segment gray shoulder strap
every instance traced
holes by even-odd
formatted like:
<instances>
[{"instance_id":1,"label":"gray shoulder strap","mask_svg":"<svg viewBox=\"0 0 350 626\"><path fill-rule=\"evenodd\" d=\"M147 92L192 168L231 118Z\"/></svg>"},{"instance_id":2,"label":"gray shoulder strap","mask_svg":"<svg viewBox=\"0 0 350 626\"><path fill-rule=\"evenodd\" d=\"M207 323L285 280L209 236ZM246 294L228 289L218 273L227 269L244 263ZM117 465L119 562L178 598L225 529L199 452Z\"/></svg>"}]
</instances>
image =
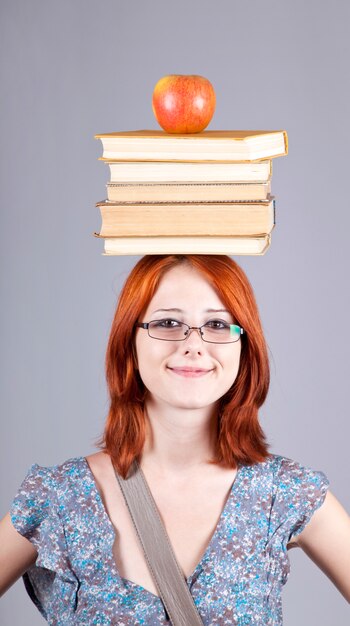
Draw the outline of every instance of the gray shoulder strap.
<instances>
[{"instance_id":1,"label":"gray shoulder strap","mask_svg":"<svg viewBox=\"0 0 350 626\"><path fill-rule=\"evenodd\" d=\"M184 576L178 563L157 507L143 473L136 459L135 459L125 480L115 472L118 481L135 527L136 531L144 552L149 569L169 617L173 626L204 626L198 612Z\"/></svg>"}]
</instances>

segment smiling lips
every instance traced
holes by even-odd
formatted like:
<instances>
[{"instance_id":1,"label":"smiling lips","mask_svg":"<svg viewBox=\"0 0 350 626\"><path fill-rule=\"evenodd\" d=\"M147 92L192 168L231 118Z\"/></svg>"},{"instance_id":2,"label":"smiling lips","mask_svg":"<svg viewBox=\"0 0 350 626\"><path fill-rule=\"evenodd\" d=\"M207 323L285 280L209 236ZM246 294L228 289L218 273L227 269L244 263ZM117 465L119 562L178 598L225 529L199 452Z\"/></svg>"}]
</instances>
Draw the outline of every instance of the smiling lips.
<instances>
[{"instance_id":1,"label":"smiling lips","mask_svg":"<svg viewBox=\"0 0 350 626\"><path fill-rule=\"evenodd\" d=\"M213 370L197 368L189 367L175 367L173 368L168 368L172 371L177 374L181 376L188 377L199 377L204 375L208 373Z\"/></svg>"}]
</instances>

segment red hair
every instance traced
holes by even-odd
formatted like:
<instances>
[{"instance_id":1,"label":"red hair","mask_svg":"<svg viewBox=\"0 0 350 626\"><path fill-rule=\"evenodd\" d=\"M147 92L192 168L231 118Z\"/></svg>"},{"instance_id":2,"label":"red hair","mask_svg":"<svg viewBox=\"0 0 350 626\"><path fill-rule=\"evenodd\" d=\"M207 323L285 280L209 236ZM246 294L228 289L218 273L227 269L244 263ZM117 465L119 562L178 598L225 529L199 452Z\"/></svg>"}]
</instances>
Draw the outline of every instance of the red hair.
<instances>
[{"instance_id":1,"label":"red hair","mask_svg":"<svg viewBox=\"0 0 350 626\"><path fill-rule=\"evenodd\" d=\"M258 409L265 401L269 387L270 377L267 348L253 291L248 279L242 269L230 257L221 255L146 255L133 268L122 289L113 320L106 353L106 377L110 399L110 407L103 434L95 444L108 453L117 472L125 478L134 459L140 460L145 440L146 424L144 405L146 390L136 368L135 351L135 323L139 321L156 291L160 281L166 272L177 265L186 263L201 273L215 289L225 306L232 314L236 323L247 331L240 337L242 341L239 371L233 385L220 400L217 430L217 439L213 458L208 462L230 468L236 468L238 463L248 465L263 461L270 456L265 436L258 419Z\"/></svg>"}]
</instances>

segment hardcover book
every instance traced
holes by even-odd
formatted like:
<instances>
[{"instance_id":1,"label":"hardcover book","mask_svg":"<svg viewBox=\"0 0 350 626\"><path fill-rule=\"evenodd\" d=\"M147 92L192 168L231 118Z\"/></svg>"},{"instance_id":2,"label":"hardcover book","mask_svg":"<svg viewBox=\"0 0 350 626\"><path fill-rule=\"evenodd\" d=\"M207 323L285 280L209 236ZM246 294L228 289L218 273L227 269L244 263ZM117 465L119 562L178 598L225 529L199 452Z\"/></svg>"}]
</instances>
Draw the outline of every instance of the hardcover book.
<instances>
[{"instance_id":1,"label":"hardcover book","mask_svg":"<svg viewBox=\"0 0 350 626\"><path fill-rule=\"evenodd\" d=\"M217 204L210 203L152 204L114 204L105 201L99 202L96 206L100 208L102 218L101 237L166 236L240 236L268 234L272 231L275 223L275 203L273 197L269 197L268 201L239 203L224 202Z\"/></svg>"},{"instance_id":2,"label":"hardcover book","mask_svg":"<svg viewBox=\"0 0 350 626\"><path fill-rule=\"evenodd\" d=\"M106 133L94 136L102 141L103 149L102 159L127 161L134 160L169 161L220 161L224 162L251 161L270 159L286 155L288 151L288 140L286 131L240 130L211 130L190 134L170 134L162 130L140 130Z\"/></svg>"},{"instance_id":3,"label":"hardcover book","mask_svg":"<svg viewBox=\"0 0 350 626\"><path fill-rule=\"evenodd\" d=\"M103 255L133 255L156 254L217 254L240 255L263 255L269 247L271 242L271 234L258 237L126 237L104 238L104 251ZM100 237L99 233L94 233L95 237Z\"/></svg>"},{"instance_id":4,"label":"hardcover book","mask_svg":"<svg viewBox=\"0 0 350 626\"><path fill-rule=\"evenodd\" d=\"M132 184L128 183L113 183L111 182L107 184L107 197L109 201L127 203L166 202L170 203L177 202L218 202L225 201L229 202L246 200L251 201L266 200L271 190L271 182L246 184L242 183L231 184L227 183L137 183Z\"/></svg>"},{"instance_id":5,"label":"hardcover book","mask_svg":"<svg viewBox=\"0 0 350 626\"><path fill-rule=\"evenodd\" d=\"M260 183L269 181L272 175L272 160L264 160L259 162L249 163L225 163L213 162L209 163L203 162L191 163L187 162L145 161L106 161L110 169L110 182L125 183L180 182L195 182L212 183L216 182L235 183Z\"/></svg>"}]
</instances>

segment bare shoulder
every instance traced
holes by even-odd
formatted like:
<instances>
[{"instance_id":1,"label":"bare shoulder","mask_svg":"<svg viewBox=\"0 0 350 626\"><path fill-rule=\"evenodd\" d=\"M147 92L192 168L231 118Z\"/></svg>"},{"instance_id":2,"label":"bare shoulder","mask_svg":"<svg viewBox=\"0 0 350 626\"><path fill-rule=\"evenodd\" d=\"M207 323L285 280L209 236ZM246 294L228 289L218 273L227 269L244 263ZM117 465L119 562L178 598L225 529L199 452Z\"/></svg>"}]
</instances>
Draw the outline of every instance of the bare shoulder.
<instances>
[{"instance_id":1,"label":"bare shoulder","mask_svg":"<svg viewBox=\"0 0 350 626\"><path fill-rule=\"evenodd\" d=\"M102 497L109 489L114 488L114 483L116 483L112 462L109 454L102 451L97 452L85 457L88 463Z\"/></svg>"},{"instance_id":2,"label":"bare shoulder","mask_svg":"<svg viewBox=\"0 0 350 626\"><path fill-rule=\"evenodd\" d=\"M85 457L89 464L91 468L101 471L105 470L111 467L111 461L110 456L106 453L102 451L98 451L98 452L88 455Z\"/></svg>"}]
</instances>

